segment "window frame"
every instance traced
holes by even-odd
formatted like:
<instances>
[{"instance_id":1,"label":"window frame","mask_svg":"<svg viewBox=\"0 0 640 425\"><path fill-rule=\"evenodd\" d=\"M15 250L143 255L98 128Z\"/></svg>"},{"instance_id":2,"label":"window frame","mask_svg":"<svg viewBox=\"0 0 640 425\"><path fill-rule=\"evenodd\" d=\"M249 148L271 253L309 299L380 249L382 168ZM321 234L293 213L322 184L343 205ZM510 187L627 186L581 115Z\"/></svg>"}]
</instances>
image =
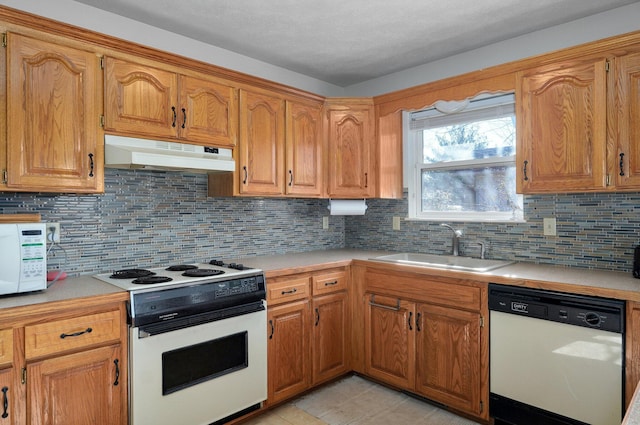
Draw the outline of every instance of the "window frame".
<instances>
[{"instance_id":1,"label":"window frame","mask_svg":"<svg viewBox=\"0 0 640 425\"><path fill-rule=\"evenodd\" d=\"M422 171L431 171L466 170L496 166L516 166L516 156L514 151L513 155L456 161L429 163L422 162L423 156L423 146L422 131L410 128L411 112L403 112L404 143L405 153L404 157L405 173L405 182L408 189L408 220L435 221L460 221L483 222L509 222L513 223L525 221L523 210L519 216L514 215L514 211L505 212L455 211L422 211ZM511 93L503 93L484 94L476 98L506 95L515 96Z\"/></svg>"}]
</instances>

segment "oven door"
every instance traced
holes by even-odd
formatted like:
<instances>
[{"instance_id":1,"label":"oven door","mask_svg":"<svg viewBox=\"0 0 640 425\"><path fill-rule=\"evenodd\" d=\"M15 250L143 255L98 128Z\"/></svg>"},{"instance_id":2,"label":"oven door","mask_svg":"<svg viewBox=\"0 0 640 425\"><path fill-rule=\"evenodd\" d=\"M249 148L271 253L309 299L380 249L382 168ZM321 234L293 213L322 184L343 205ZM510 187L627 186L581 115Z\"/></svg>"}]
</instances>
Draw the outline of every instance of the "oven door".
<instances>
[{"instance_id":1,"label":"oven door","mask_svg":"<svg viewBox=\"0 0 640 425\"><path fill-rule=\"evenodd\" d=\"M255 312L146 337L138 328L130 328L130 411L132 425L206 425L262 402L267 398L267 361L266 310Z\"/></svg>"}]
</instances>

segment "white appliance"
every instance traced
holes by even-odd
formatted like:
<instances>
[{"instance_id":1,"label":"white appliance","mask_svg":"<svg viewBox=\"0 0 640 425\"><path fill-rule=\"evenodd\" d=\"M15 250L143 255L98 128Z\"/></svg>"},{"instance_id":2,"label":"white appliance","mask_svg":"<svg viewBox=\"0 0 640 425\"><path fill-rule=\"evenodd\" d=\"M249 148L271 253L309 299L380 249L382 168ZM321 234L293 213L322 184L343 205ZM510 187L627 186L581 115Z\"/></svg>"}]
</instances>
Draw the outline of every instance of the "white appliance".
<instances>
[{"instance_id":1,"label":"white appliance","mask_svg":"<svg viewBox=\"0 0 640 425\"><path fill-rule=\"evenodd\" d=\"M94 277L130 291L129 370L130 420L131 425L204 425L223 423L259 408L267 396L267 324L265 279L262 270L247 268L240 264L227 264L213 259L209 264L195 263L148 269L124 269Z\"/></svg>"},{"instance_id":2,"label":"white appliance","mask_svg":"<svg viewBox=\"0 0 640 425\"><path fill-rule=\"evenodd\" d=\"M0 276L0 294L10 294L42 290L46 289L47 284L46 277L46 234L45 223L21 223L11 224L1 223L0 228Z\"/></svg>"},{"instance_id":3,"label":"white appliance","mask_svg":"<svg viewBox=\"0 0 640 425\"><path fill-rule=\"evenodd\" d=\"M105 166L111 168L121 168L192 172L197 173L224 172L235 172L235 161L232 156L232 149L219 148L155 140L151 140L110 135L105 135Z\"/></svg>"},{"instance_id":4,"label":"white appliance","mask_svg":"<svg viewBox=\"0 0 640 425\"><path fill-rule=\"evenodd\" d=\"M620 425L623 416L624 336L624 301L532 289L489 284L490 326L490 414L496 424L541 425Z\"/></svg>"}]
</instances>

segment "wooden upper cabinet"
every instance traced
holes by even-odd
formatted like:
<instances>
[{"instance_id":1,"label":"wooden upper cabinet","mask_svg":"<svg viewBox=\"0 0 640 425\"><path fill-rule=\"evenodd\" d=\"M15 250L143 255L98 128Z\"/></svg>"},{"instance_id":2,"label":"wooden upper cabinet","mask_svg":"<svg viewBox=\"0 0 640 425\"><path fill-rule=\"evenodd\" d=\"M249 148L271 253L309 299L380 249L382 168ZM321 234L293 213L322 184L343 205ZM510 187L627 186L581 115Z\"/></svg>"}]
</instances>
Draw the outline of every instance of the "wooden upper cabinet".
<instances>
[{"instance_id":1,"label":"wooden upper cabinet","mask_svg":"<svg viewBox=\"0 0 640 425\"><path fill-rule=\"evenodd\" d=\"M178 102L177 91L177 74L143 65L109 57L105 61L105 130L137 135L156 136L166 138L174 138L178 136L177 113Z\"/></svg>"},{"instance_id":2,"label":"wooden upper cabinet","mask_svg":"<svg viewBox=\"0 0 640 425\"><path fill-rule=\"evenodd\" d=\"M144 137L156 137L201 145L232 146L236 144L237 112L236 89L230 86L205 79L178 74L171 71L110 57L105 59L105 130L121 134Z\"/></svg>"},{"instance_id":3,"label":"wooden upper cabinet","mask_svg":"<svg viewBox=\"0 0 640 425\"><path fill-rule=\"evenodd\" d=\"M85 193L102 192L104 187L103 164L103 134L100 125L102 94L100 59L95 53L10 33L7 36L7 118L7 189L21 191L66 192L80 192Z\"/></svg>"},{"instance_id":4,"label":"wooden upper cabinet","mask_svg":"<svg viewBox=\"0 0 640 425\"><path fill-rule=\"evenodd\" d=\"M322 146L322 132L321 105L315 104L307 104L299 102L286 101L286 182L285 186L286 194L313 197L320 197L323 193Z\"/></svg>"},{"instance_id":5,"label":"wooden upper cabinet","mask_svg":"<svg viewBox=\"0 0 640 425\"><path fill-rule=\"evenodd\" d=\"M370 197L374 195L375 188L372 152L374 143L373 109L372 105L357 105L354 100L353 107L345 103L337 105L329 103L327 113L327 178L328 184L327 193L329 197L340 198L355 198Z\"/></svg>"},{"instance_id":6,"label":"wooden upper cabinet","mask_svg":"<svg viewBox=\"0 0 640 425\"><path fill-rule=\"evenodd\" d=\"M230 86L210 81L187 76L180 76L180 110L178 114L182 114L179 127L181 137L190 141L205 144L213 144L219 146L232 146L236 145L238 120L237 95L237 90Z\"/></svg>"},{"instance_id":7,"label":"wooden upper cabinet","mask_svg":"<svg viewBox=\"0 0 640 425\"><path fill-rule=\"evenodd\" d=\"M517 191L522 193L569 192L604 190L606 186L607 78L607 62L604 58L585 61L570 61L533 69L518 73L516 94L517 140Z\"/></svg>"},{"instance_id":8,"label":"wooden upper cabinet","mask_svg":"<svg viewBox=\"0 0 640 425\"><path fill-rule=\"evenodd\" d=\"M285 108L283 99L275 95L241 90L240 93L239 162L238 166L240 183L240 194L246 194L280 195L284 193L284 156Z\"/></svg>"},{"instance_id":9,"label":"wooden upper cabinet","mask_svg":"<svg viewBox=\"0 0 640 425\"><path fill-rule=\"evenodd\" d=\"M640 54L636 53L616 58L615 65L616 70L615 97L612 120L617 124L616 139L611 145L617 146L613 160L613 171L616 187L622 189L635 189L640 188L640 121L637 117L640 117Z\"/></svg>"}]
</instances>

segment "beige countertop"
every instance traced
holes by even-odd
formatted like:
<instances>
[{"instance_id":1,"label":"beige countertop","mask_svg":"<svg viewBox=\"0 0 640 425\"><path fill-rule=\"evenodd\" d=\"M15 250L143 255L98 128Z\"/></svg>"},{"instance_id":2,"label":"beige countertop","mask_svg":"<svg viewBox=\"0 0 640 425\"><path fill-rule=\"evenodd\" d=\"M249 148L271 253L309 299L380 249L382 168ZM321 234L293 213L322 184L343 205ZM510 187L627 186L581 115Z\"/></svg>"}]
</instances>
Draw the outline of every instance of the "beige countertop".
<instances>
[{"instance_id":1,"label":"beige countertop","mask_svg":"<svg viewBox=\"0 0 640 425\"><path fill-rule=\"evenodd\" d=\"M640 301L640 279L633 278L631 273L577 268L529 263L516 263L487 272L477 273L407 265L393 265L403 270L472 279L482 281L539 288L636 301ZM267 278L287 274L297 273L334 266L348 265L353 260L367 260L392 253L387 251L375 251L348 249L327 250L288 254L226 259L264 270ZM391 263L381 263L379 264L391 265Z\"/></svg>"},{"instance_id":2,"label":"beige countertop","mask_svg":"<svg viewBox=\"0 0 640 425\"><path fill-rule=\"evenodd\" d=\"M120 295L123 300L127 299L127 292L117 287L104 282L90 276L80 276L57 281L45 290L21 294L6 295L0 296L0 311L4 314L10 314L13 309L38 304L67 302L73 302L88 298L103 296Z\"/></svg>"}]
</instances>

